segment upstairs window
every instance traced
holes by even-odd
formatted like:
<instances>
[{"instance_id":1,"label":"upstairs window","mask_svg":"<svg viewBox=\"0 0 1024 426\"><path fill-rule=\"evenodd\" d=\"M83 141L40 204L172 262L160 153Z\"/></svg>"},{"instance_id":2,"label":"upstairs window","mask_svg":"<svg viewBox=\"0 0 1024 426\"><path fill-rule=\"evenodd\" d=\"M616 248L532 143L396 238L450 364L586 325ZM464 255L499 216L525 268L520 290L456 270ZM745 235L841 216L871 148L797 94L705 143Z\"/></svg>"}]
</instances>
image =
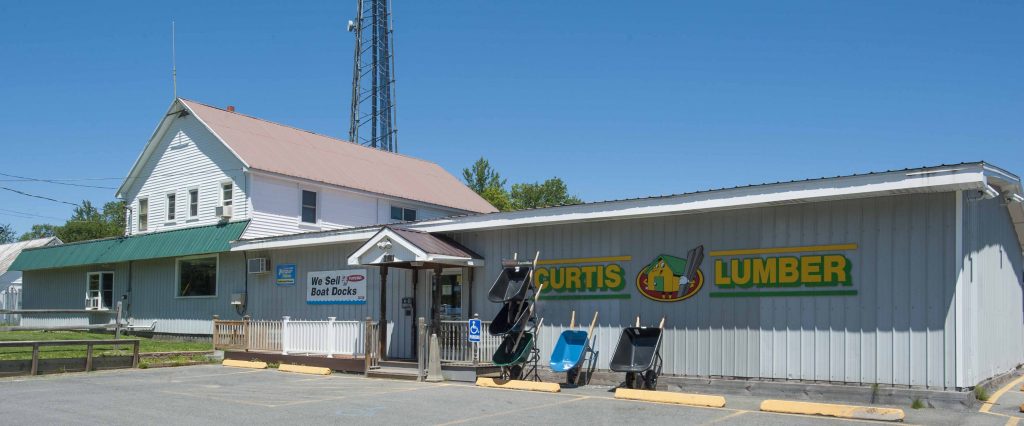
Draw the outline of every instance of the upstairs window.
<instances>
[{"instance_id":1,"label":"upstairs window","mask_svg":"<svg viewBox=\"0 0 1024 426\"><path fill-rule=\"evenodd\" d=\"M222 184L221 188L222 194L222 206L231 206L233 198L233 185L230 181Z\"/></svg>"},{"instance_id":2,"label":"upstairs window","mask_svg":"<svg viewBox=\"0 0 1024 426\"><path fill-rule=\"evenodd\" d=\"M317 223L317 193L313 191L302 190L301 211L301 221L305 223Z\"/></svg>"},{"instance_id":3,"label":"upstairs window","mask_svg":"<svg viewBox=\"0 0 1024 426\"><path fill-rule=\"evenodd\" d=\"M198 216L198 204L199 194L198 189L190 189L188 193L189 213L189 217L194 217Z\"/></svg>"},{"instance_id":4,"label":"upstairs window","mask_svg":"<svg viewBox=\"0 0 1024 426\"><path fill-rule=\"evenodd\" d=\"M85 308L95 310L106 309L110 309L113 301L113 272L91 272L87 274L87 290Z\"/></svg>"},{"instance_id":5,"label":"upstairs window","mask_svg":"<svg viewBox=\"0 0 1024 426\"><path fill-rule=\"evenodd\" d=\"M140 198L138 202L139 203L138 212L138 231L146 231L148 228L148 199L144 198Z\"/></svg>"},{"instance_id":6,"label":"upstairs window","mask_svg":"<svg viewBox=\"0 0 1024 426\"><path fill-rule=\"evenodd\" d=\"M416 221L416 210L392 206L391 209L391 219L399 221Z\"/></svg>"},{"instance_id":7,"label":"upstairs window","mask_svg":"<svg viewBox=\"0 0 1024 426\"><path fill-rule=\"evenodd\" d=\"M171 221L175 220L176 214L176 194L167 194L167 220Z\"/></svg>"}]
</instances>

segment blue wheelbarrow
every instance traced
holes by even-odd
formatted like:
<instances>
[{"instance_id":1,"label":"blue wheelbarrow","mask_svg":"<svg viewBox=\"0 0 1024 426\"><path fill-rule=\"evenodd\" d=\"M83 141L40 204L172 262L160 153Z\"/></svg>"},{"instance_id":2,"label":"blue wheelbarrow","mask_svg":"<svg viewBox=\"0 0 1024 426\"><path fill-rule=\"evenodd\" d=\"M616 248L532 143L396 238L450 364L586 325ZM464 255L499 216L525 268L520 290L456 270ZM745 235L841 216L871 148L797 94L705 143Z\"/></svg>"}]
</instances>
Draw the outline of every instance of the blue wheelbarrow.
<instances>
[{"instance_id":1,"label":"blue wheelbarrow","mask_svg":"<svg viewBox=\"0 0 1024 426\"><path fill-rule=\"evenodd\" d=\"M566 374L566 384L576 384L580 376L580 371L584 361L588 359L587 354L592 361L594 352L592 346L593 329L596 324L598 314L595 312L592 322L588 331L576 330L565 330L560 336L552 352L549 367L552 372ZM573 318L570 322L570 328L574 327L575 312L573 312Z\"/></svg>"}]
</instances>

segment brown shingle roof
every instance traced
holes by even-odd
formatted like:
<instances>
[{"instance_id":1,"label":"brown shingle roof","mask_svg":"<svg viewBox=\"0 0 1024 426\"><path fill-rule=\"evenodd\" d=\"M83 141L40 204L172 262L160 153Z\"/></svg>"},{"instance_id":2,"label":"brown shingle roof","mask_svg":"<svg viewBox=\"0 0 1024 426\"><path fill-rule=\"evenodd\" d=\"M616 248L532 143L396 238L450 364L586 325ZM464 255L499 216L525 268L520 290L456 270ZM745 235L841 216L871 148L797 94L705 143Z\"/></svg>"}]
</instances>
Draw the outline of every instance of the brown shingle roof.
<instances>
[{"instance_id":1,"label":"brown shingle roof","mask_svg":"<svg viewBox=\"0 0 1024 426\"><path fill-rule=\"evenodd\" d=\"M371 148L206 105L193 101L181 99L183 103L252 169L311 180L339 186L478 213L497 212L494 207L437 164L415 158Z\"/></svg>"}]
</instances>

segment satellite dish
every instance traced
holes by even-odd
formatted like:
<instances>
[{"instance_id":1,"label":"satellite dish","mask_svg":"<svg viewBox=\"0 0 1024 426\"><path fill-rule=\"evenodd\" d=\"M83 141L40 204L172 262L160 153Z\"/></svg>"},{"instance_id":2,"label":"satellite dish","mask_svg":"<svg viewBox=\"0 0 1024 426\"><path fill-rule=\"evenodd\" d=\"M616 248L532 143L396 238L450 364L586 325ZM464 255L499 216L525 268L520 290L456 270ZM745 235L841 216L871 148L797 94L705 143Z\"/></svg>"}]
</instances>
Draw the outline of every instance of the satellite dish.
<instances>
[{"instance_id":1,"label":"satellite dish","mask_svg":"<svg viewBox=\"0 0 1024 426\"><path fill-rule=\"evenodd\" d=\"M351 20L348 21L347 29L349 32L353 32L355 28L355 23Z\"/></svg>"}]
</instances>

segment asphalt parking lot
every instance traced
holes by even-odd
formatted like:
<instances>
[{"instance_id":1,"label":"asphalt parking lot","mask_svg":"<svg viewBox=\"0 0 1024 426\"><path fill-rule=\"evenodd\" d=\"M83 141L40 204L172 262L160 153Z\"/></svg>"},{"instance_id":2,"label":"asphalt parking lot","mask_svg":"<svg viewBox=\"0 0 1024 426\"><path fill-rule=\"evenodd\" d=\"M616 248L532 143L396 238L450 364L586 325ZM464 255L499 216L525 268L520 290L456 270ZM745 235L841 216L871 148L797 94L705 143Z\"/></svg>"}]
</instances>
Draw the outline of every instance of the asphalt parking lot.
<instances>
[{"instance_id":1,"label":"asphalt parking lot","mask_svg":"<svg viewBox=\"0 0 1024 426\"><path fill-rule=\"evenodd\" d=\"M267 370L250 370L207 365L203 366L138 370L122 370L4 379L0 381L0 417L5 424L280 424L687 424L793 425L866 423L858 421L758 412L759 399L727 396L727 408L703 408L631 401L615 400L610 388L594 387L567 389L555 394L481 388L461 383L425 383L372 379L351 375L311 376ZM907 424L970 424L1001 425L1015 422L1014 412L1024 395L1015 388L1004 393L1005 403L989 407L994 414L930 409L914 410L905 407Z\"/></svg>"}]
</instances>

